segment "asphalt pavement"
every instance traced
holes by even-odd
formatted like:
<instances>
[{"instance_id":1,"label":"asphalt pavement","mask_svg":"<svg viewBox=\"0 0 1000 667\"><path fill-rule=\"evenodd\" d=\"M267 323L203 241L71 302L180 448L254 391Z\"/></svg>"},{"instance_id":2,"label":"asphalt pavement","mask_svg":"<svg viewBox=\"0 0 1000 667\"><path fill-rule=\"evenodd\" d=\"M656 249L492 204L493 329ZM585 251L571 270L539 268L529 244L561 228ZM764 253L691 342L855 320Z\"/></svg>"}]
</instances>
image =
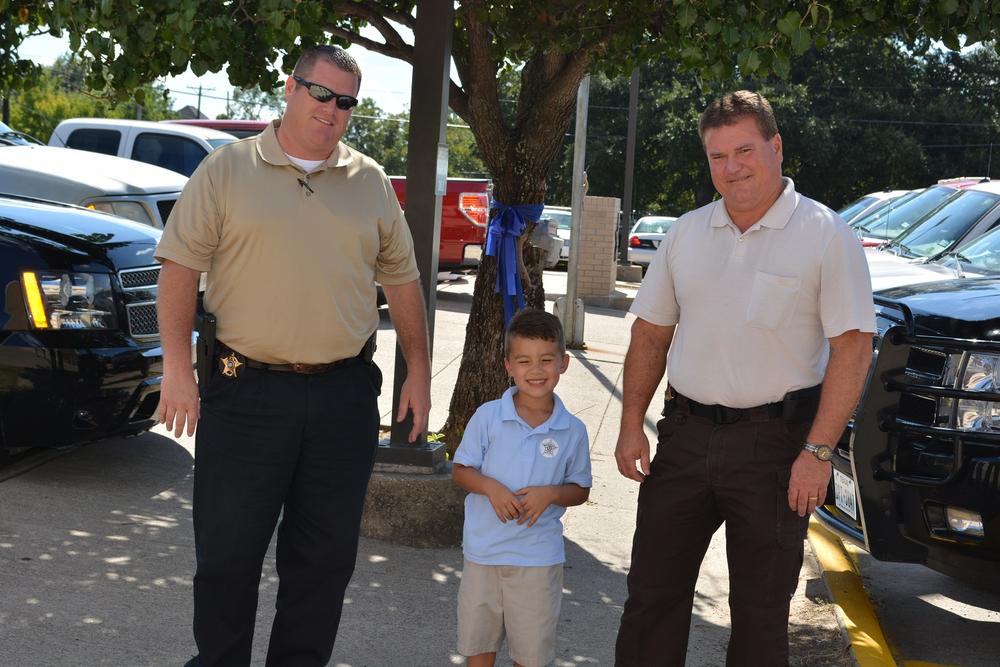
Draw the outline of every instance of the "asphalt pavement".
<instances>
[{"instance_id":1,"label":"asphalt pavement","mask_svg":"<svg viewBox=\"0 0 1000 667\"><path fill-rule=\"evenodd\" d=\"M190 630L192 573L194 566L191 509L193 438L174 438L158 429L139 437L98 442L34 464L31 456L0 470L0 628L0 665L28 667L116 665L180 666L195 652ZM570 365L557 390L567 407L587 425L590 436L595 484L589 502L566 512L567 556L563 611L557 634L557 666L613 665L613 644L624 599L638 486L618 475L613 456L621 410L622 367L631 319L624 310L587 307L585 322L586 351L573 351ZM345 667L426 666L463 664L455 649L455 602L462 561L460 549L418 549L362 538L355 576L349 588L332 664ZM790 629L793 665L851 665L852 658L808 545L807 559L792 606ZM434 338L431 429L442 427L457 378L474 277L468 276L439 286ZM724 537L720 531L708 552L697 587L688 664L697 667L723 664L729 628ZM273 549L264 563L253 664L262 665L277 586ZM386 375L380 409L386 424L391 411L394 335L384 314L376 359ZM553 297L565 292L565 273L545 272L546 292ZM617 303L626 304L638 285L619 282ZM645 422L651 438L659 407L653 403Z\"/></svg>"}]
</instances>

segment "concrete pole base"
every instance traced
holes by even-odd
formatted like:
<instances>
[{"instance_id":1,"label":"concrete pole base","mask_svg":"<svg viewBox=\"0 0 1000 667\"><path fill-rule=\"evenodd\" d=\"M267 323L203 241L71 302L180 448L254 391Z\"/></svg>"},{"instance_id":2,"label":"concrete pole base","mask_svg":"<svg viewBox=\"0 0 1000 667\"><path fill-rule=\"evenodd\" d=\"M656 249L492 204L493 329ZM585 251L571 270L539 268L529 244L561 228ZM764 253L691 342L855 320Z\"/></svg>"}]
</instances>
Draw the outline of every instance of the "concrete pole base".
<instances>
[{"instance_id":1,"label":"concrete pole base","mask_svg":"<svg viewBox=\"0 0 1000 667\"><path fill-rule=\"evenodd\" d=\"M361 536L419 548L451 548L461 545L464 516L464 500L466 492L453 483L451 475L451 463L447 462L444 471L434 474L374 472L370 481L361 526Z\"/></svg>"}]
</instances>

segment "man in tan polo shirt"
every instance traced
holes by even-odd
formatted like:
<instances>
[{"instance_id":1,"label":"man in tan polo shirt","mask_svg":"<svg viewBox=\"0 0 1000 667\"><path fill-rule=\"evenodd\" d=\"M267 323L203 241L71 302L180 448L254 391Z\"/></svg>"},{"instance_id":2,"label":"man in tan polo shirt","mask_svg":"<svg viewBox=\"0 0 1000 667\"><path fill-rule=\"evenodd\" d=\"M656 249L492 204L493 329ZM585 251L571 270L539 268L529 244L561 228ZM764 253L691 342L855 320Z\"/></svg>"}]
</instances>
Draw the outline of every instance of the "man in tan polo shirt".
<instances>
[{"instance_id":1,"label":"man in tan polo shirt","mask_svg":"<svg viewBox=\"0 0 1000 667\"><path fill-rule=\"evenodd\" d=\"M266 665L325 666L331 657L346 588L354 569L362 507L377 445L381 372L371 361L371 340L377 328L376 282L382 284L408 370L397 418L413 413L412 441L426 426L430 406L428 340L423 301L410 234L388 178L374 161L341 143L362 78L355 60L338 47L320 46L306 49L285 85L286 113L258 136L224 146L208 156L192 176L169 219L155 256L162 262L158 307L165 361L158 418L177 435L197 429L193 512L197 560L194 582L194 633L199 653L188 665L223 666L249 665L262 561L279 518L276 559L280 582ZM218 356L213 376L199 392L192 375L190 341L200 272L208 272L204 307L217 317Z\"/></svg>"},{"instance_id":2,"label":"man in tan polo shirt","mask_svg":"<svg viewBox=\"0 0 1000 667\"><path fill-rule=\"evenodd\" d=\"M829 458L856 404L870 363L874 313L868 270L861 245L843 221L828 208L797 193L791 180L781 176L782 142L771 107L761 95L739 90L711 103L698 125L714 185L723 198L680 217L663 241L631 309L635 317L624 370L623 412L615 459L622 474L641 483L626 601L616 646L616 664L625 667L684 665L686 657L693 598L699 568L713 534L725 522L730 575L732 631L726 665L772 667L788 664L787 625L790 599L796 587L809 515L822 503L831 473ZM644 414L666 368L670 384L653 461L643 428Z\"/></svg>"}]
</instances>

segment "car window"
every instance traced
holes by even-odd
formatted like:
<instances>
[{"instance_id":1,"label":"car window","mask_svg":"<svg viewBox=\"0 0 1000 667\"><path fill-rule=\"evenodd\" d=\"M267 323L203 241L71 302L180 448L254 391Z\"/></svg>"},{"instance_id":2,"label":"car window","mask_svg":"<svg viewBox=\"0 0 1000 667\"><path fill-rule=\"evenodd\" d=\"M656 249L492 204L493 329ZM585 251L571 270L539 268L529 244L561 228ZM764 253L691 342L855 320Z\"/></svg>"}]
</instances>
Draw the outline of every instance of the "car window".
<instances>
[{"instance_id":1,"label":"car window","mask_svg":"<svg viewBox=\"0 0 1000 667\"><path fill-rule=\"evenodd\" d=\"M846 221L849 222L856 217L875 201L875 197L865 196L837 211L840 216Z\"/></svg>"},{"instance_id":2,"label":"car window","mask_svg":"<svg viewBox=\"0 0 1000 667\"><path fill-rule=\"evenodd\" d=\"M1000 202L1000 195L980 191L966 190L957 197L931 214L918 225L900 235L895 241L904 246L917 256L930 257L947 250L990 210Z\"/></svg>"},{"instance_id":3,"label":"car window","mask_svg":"<svg viewBox=\"0 0 1000 667\"><path fill-rule=\"evenodd\" d=\"M571 230L571 213L567 211L554 210L547 208L543 210L542 218L551 220L555 223L557 228L563 230ZM552 229L550 225L550 230Z\"/></svg>"},{"instance_id":4,"label":"car window","mask_svg":"<svg viewBox=\"0 0 1000 667\"><path fill-rule=\"evenodd\" d=\"M665 234L668 230L675 220L666 218L640 219L636 224L632 232L635 233L652 233Z\"/></svg>"},{"instance_id":5,"label":"car window","mask_svg":"<svg viewBox=\"0 0 1000 667\"><path fill-rule=\"evenodd\" d=\"M121 138L121 134L118 130L104 129L83 128L72 131L66 142L66 147L100 153L117 157Z\"/></svg>"},{"instance_id":6,"label":"car window","mask_svg":"<svg viewBox=\"0 0 1000 667\"><path fill-rule=\"evenodd\" d=\"M893 239L898 236L926 216L933 210L957 195L960 192L952 188L934 186L927 189L900 206L867 215L855 222L854 226L866 236L885 239Z\"/></svg>"},{"instance_id":7,"label":"car window","mask_svg":"<svg viewBox=\"0 0 1000 667\"><path fill-rule=\"evenodd\" d=\"M235 137L233 138L220 138L208 139L207 141L214 149L226 144L231 143L235 141Z\"/></svg>"},{"instance_id":8,"label":"car window","mask_svg":"<svg viewBox=\"0 0 1000 667\"><path fill-rule=\"evenodd\" d=\"M162 167L182 174L186 176L190 176L207 153L205 149L193 141L184 137L153 132L145 132L138 135L134 143L131 157L136 160Z\"/></svg>"},{"instance_id":9,"label":"car window","mask_svg":"<svg viewBox=\"0 0 1000 667\"><path fill-rule=\"evenodd\" d=\"M1000 227L996 227L989 232L961 247L957 251L958 257L950 256L948 261L953 262L957 259L961 261L964 269L968 271L995 274L1000 273Z\"/></svg>"}]
</instances>

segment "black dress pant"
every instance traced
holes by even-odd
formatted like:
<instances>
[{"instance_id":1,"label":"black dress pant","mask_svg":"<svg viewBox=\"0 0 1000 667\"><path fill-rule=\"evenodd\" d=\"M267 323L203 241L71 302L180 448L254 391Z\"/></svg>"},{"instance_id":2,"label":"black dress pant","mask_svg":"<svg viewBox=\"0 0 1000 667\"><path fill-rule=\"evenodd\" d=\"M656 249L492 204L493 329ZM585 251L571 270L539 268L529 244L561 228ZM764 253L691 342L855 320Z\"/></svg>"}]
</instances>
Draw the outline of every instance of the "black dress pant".
<instances>
[{"instance_id":1,"label":"black dress pant","mask_svg":"<svg viewBox=\"0 0 1000 667\"><path fill-rule=\"evenodd\" d=\"M278 667L320 666L329 662L339 623L345 590L355 566L362 509L377 444L379 416L377 402L382 377L377 367L359 360L314 376L241 367L237 379L216 374L209 382L202 400L196 443L193 515L197 561L194 583L194 633L202 666L245 667L250 664L262 563L279 517L276 557L279 585L266 665Z\"/></svg>"},{"instance_id":2,"label":"black dress pant","mask_svg":"<svg viewBox=\"0 0 1000 667\"><path fill-rule=\"evenodd\" d=\"M725 522L730 584L730 606L732 629L726 664L730 667L780 667L788 664L787 626L790 600L796 588L803 557L803 542L809 521L787 507L787 490L791 466L800 451L811 423L786 423L780 418L720 425L704 418L691 416L671 402L658 426L658 445L649 475L640 486L627 599L616 644L616 664L620 667L684 666L687 653L694 593L700 566L715 531Z\"/></svg>"}]
</instances>

